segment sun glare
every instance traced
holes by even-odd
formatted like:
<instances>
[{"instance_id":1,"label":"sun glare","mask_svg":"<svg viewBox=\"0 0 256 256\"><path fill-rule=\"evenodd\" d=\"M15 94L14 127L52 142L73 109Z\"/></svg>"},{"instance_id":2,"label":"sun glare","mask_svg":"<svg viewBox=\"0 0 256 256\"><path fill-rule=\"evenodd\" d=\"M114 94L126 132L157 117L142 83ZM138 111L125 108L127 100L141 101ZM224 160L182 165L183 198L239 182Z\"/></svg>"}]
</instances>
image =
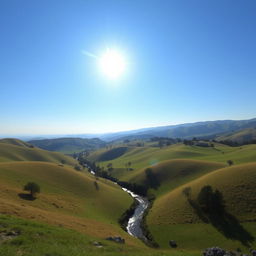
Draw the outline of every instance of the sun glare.
<instances>
[{"instance_id":1,"label":"sun glare","mask_svg":"<svg viewBox=\"0 0 256 256\"><path fill-rule=\"evenodd\" d=\"M118 51L114 49L107 49L105 53L100 57L99 62L101 72L108 78L112 80L118 79L121 75L122 76L126 68L126 62L124 57L121 52Z\"/></svg>"}]
</instances>

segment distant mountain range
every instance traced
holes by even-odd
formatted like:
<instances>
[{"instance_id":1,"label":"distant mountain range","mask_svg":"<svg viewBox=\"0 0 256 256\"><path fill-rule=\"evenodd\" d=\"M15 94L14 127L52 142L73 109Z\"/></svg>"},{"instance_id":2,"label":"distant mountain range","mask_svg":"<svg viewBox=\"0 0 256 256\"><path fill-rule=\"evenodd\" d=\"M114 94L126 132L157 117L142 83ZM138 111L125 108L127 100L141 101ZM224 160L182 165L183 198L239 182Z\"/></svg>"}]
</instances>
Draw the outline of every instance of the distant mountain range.
<instances>
[{"instance_id":1,"label":"distant mountain range","mask_svg":"<svg viewBox=\"0 0 256 256\"><path fill-rule=\"evenodd\" d=\"M182 124L178 125L174 125L143 129L117 133L107 134L99 136L100 139L107 141L111 141L123 139L146 139L152 137L167 137L176 138L189 139L194 137L203 138L214 138L218 135L237 131L250 128L256 128L256 118L248 120L226 120L210 121L191 123Z\"/></svg>"},{"instance_id":2,"label":"distant mountain range","mask_svg":"<svg viewBox=\"0 0 256 256\"><path fill-rule=\"evenodd\" d=\"M208 121L182 124L140 129L128 131L100 134L87 134L65 135L53 135L41 136L37 139L33 139L29 140L29 143L41 148L52 151L57 151L65 153L72 153L84 150L93 150L105 146L105 143L126 140L141 140L149 139L153 137L166 137L173 138L190 139L194 137L205 139L218 139L219 137L224 140L225 138L234 133L247 129L246 135L242 133L245 139L254 138L254 135L248 135L248 131L252 133L256 127L256 118L252 119L246 120L226 120ZM232 139L238 136L233 136Z\"/></svg>"}]
</instances>

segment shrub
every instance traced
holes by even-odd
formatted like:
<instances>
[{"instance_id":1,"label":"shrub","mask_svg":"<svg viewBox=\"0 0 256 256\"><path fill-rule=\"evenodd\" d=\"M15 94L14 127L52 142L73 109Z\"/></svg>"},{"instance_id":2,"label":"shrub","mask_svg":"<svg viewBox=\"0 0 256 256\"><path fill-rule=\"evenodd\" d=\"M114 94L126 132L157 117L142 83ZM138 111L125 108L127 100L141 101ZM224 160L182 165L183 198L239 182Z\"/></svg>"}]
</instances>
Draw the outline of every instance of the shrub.
<instances>
[{"instance_id":1,"label":"shrub","mask_svg":"<svg viewBox=\"0 0 256 256\"><path fill-rule=\"evenodd\" d=\"M32 198L35 198L36 194L36 193L40 193L40 186L37 184L33 182L28 182L24 187L24 189L25 191L29 191Z\"/></svg>"}]
</instances>

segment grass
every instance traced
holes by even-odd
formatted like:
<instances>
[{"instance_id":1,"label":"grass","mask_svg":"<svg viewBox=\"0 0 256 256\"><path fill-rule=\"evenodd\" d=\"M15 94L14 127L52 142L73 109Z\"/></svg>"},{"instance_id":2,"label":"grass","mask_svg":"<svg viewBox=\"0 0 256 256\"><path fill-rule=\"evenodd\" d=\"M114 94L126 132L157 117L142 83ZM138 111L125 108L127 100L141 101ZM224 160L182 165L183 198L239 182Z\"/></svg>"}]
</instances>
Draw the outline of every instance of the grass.
<instances>
[{"instance_id":1,"label":"grass","mask_svg":"<svg viewBox=\"0 0 256 256\"><path fill-rule=\"evenodd\" d=\"M72 230L61 227L56 227L41 223L0 214L0 232L4 230L9 231L14 230L20 232L20 235L13 239L0 243L0 255L3 256L94 256L98 255L109 256L127 256L170 256L168 255L177 256L193 256L200 255L198 251L189 251L179 250L171 251L159 250L138 246L130 246L126 244L119 244L95 237L88 236ZM102 248L98 248L93 245L94 241L102 243L103 247Z\"/></svg>"},{"instance_id":2,"label":"grass","mask_svg":"<svg viewBox=\"0 0 256 256\"><path fill-rule=\"evenodd\" d=\"M0 140L0 162L19 161L43 161L48 162L59 163L63 160L66 164L74 166L77 162L76 160L71 157L65 155L60 153L47 151L37 148L32 148L28 146L22 144L22 141L14 140L11 139L7 140Z\"/></svg>"},{"instance_id":3,"label":"grass","mask_svg":"<svg viewBox=\"0 0 256 256\"><path fill-rule=\"evenodd\" d=\"M247 246L242 242L245 237L256 236L255 228L256 226L255 218L256 212L256 193L255 189L256 171L256 162L246 164L223 168L202 176L157 198L148 216L147 221L149 227L155 239L161 246L166 247L166 237L170 237L174 240L177 239L182 248L190 249L199 248L216 245L229 249L234 249L238 247L245 249L250 245L255 247L256 243L249 240ZM225 203L228 221L233 224L227 228L230 230L225 230L225 226L219 227L211 223L205 223L196 210L192 207L187 198L183 195L182 190L186 187L191 187L192 192L191 199L195 201L200 189L206 185L211 185L214 189L218 189L223 195Z\"/></svg>"},{"instance_id":4,"label":"grass","mask_svg":"<svg viewBox=\"0 0 256 256\"><path fill-rule=\"evenodd\" d=\"M149 229L157 243L163 248L169 248L169 240L176 240L180 248L189 250L200 249L211 246L222 246L228 249L235 249L239 247L248 252L248 243L255 247L256 244L250 240L250 234L255 238L256 194L255 190L256 172L256 145L247 145L240 147L231 147L223 144L215 143L214 147L186 146L182 144L177 144L162 148L153 147L148 145L144 147L131 147L124 154L109 161L99 161L98 164L105 167L110 161L115 168L112 172L113 176L123 180L140 184L146 184L148 183L145 173L145 168L151 168L153 177L157 184L156 189L150 189L150 193L154 193L156 197L154 204L147 217L147 224ZM214 189L218 189L223 193L226 203L227 219L227 226L224 222L222 229L214 223L205 223L202 218L191 205L181 191L188 186L192 188L192 196L194 201L202 187L206 185L211 185ZM100 160L100 157L107 149L96 152L90 156L96 160ZM130 161L132 164L133 171L128 171L125 167L125 163ZM236 165L228 167L227 160L232 160ZM249 242L245 245L244 237L249 237Z\"/></svg>"},{"instance_id":5,"label":"grass","mask_svg":"<svg viewBox=\"0 0 256 256\"><path fill-rule=\"evenodd\" d=\"M254 128L247 128L249 129L245 129L231 133L223 135L224 136L220 136L216 139L219 141L233 141L238 143L241 144L245 142L248 142L252 140L256 140L256 129Z\"/></svg>"},{"instance_id":6,"label":"grass","mask_svg":"<svg viewBox=\"0 0 256 256\"><path fill-rule=\"evenodd\" d=\"M113 183L100 179L96 181L94 177L89 174L78 172L67 166L62 167L56 164L41 162L8 162L4 163L0 163L0 195L1 213L4 213L45 222L54 225L61 225L65 227L74 229L93 236L104 237L111 235L118 235L126 237L128 244L138 243L119 227L118 222L119 217L128 209L132 202L132 198ZM41 193L36 200L32 201L23 199L22 194L25 193L21 188L29 181L33 181L40 185L41 189ZM95 180L99 186L97 190L95 186Z\"/></svg>"},{"instance_id":7,"label":"grass","mask_svg":"<svg viewBox=\"0 0 256 256\"><path fill-rule=\"evenodd\" d=\"M5 214L0 217L0 231L2 221L8 229L12 229L16 226L23 230L20 236L1 245L0 250L0 255L53 255L57 256L76 255L147 255L151 256L176 255L201 255L200 251L206 247L217 246L232 250L240 248L247 254L249 246L241 242L241 236L248 234L256 238L256 193L255 189L256 171L256 145L248 145L240 147L231 147L216 143L214 147L186 146L182 144L175 144L161 149L151 144L141 147L121 145L107 149L100 149L90 155L90 160L95 161L102 166L112 163L114 168L112 175L122 180L144 184L148 182L145 175L145 168L151 167L154 178L159 184L157 189L151 189L150 192L155 194L156 199L147 217L147 224L151 233L161 249L152 249L148 248L138 240L130 236L118 226L118 219L131 205L132 199L116 185L111 182L101 178L97 180L88 173L77 172L73 168L75 160L67 157L67 164L60 167L59 163L65 156L61 154L33 148L18 141L8 140L0 143L0 213ZM200 189L206 185L210 185L215 189L219 189L223 194L226 205L227 216L232 217L234 228L222 229L209 221L207 224L194 206L188 200L181 191L188 186L192 189L191 200L195 201ZM35 201L24 200L19 194L23 194L22 187L29 181L34 181L40 185L42 192ZM105 241L104 237L117 235L126 239L126 245L120 245ZM105 245L102 249L93 247L91 241L101 241ZM168 244L170 240L176 240L179 249L171 249ZM126 162L131 162L132 171L128 171L125 166ZM236 165L227 168L227 160L232 160ZM250 246L256 247L256 242L248 239ZM44 234L41 239L36 239L40 231ZM6 216L9 215L23 218L23 220ZM51 239L55 241L49 243Z\"/></svg>"},{"instance_id":8,"label":"grass","mask_svg":"<svg viewBox=\"0 0 256 256\"><path fill-rule=\"evenodd\" d=\"M106 167L108 163L112 163L115 170L111 173L115 177L127 181L129 181L136 177L141 170L147 167L153 166L167 160L182 159L201 160L221 163L226 164L227 160L232 160L236 164L251 162L254 162L256 158L256 145L247 145L240 147L232 147L217 143L215 143L215 148L210 147L188 146L181 144L177 144L162 148L146 146L144 147L129 147L125 153L120 156L108 161L101 161L101 156L110 150L108 149L102 149L90 155L89 160L97 162L100 166ZM128 171L125 166L126 162L131 162L132 164L133 171Z\"/></svg>"},{"instance_id":9,"label":"grass","mask_svg":"<svg viewBox=\"0 0 256 256\"><path fill-rule=\"evenodd\" d=\"M155 189L152 189L151 192L158 196L159 196L179 186L184 184L205 174L212 171L226 166L222 163L198 160L180 159L175 160L169 160L161 162L158 164L151 167L154 178L157 182L159 186ZM145 169L140 169L137 173L130 181L138 184L147 184L147 179L145 173Z\"/></svg>"}]
</instances>

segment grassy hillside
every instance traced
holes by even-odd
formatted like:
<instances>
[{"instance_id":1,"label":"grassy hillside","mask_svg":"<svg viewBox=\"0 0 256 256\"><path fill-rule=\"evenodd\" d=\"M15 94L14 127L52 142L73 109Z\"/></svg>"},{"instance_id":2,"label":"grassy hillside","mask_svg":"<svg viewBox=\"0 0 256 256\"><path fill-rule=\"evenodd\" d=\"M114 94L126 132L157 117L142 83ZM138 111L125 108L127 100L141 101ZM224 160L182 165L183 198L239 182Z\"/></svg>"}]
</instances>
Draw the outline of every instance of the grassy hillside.
<instances>
[{"instance_id":1,"label":"grassy hillside","mask_svg":"<svg viewBox=\"0 0 256 256\"><path fill-rule=\"evenodd\" d=\"M76 138L58 138L56 139L52 139L32 140L28 142L31 143L31 144L40 148L51 151L55 151L68 154L72 154L78 152L80 152L86 150L94 150L99 148L105 146L105 142L97 138L90 139Z\"/></svg>"},{"instance_id":2,"label":"grassy hillside","mask_svg":"<svg viewBox=\"0 0 256 256\"><path fill-rule=\"evenodd\" d=\"M256 128L248 128L250 129L246 129L231 133L226 134L218 137L217 138L216 140L221 141L226 141L237 142L235 143L241 144L248 143L252 141L256 141Z\"/></svg>"},{"instance_id":3,"label":"grassy hillside","mask_svg":"<svg viewBox=\"0 0 256 256\"><path fill-rule=\"evenodd\" d=\"M18 236L2 242L0 238L0 256L7 256L21 255L28 256L96 256L100 255L105 256L118 256L122 255L133 256L183 256L184 254L188 256L194 256L199 255L200 252L179 250L175 251L157 250L143 246L132 246L125 244L119 244L95 237L92 237L85 234L61 227L57 227L33 221L16 218L0 214L0 233L3 232L19 232ZM101 243L102 247L100 248L95 246L94 242Z\"/></svg>"},{"instance_id":4,"label":"grassy hillside","mask_svg":"<svg viewBox=\"0 0 256 256\"><path fill-rule=\"evenodd\" d=\"M50 162L59 163L63 160L66 164L74 166L74 165L78 162L71 157L67 156L66 156L60 153L55 152L51 152L34 147L31 147L31 145L19 140L13 139L2 139L4 140L0 140L0 162L15 161L43 161Z\"/></svg>"},{"instance_id":5,"label":"grassy hillside","mask_svg":"<svg viewBox=\"0 0 256 256\"><path fill-rule=\"evenodd\" d=\"M5 143L13 145L27 147L29 148L33 148L33 145L18 139L10 138L6 138L4 139L0 139L0 143Z\"/></svg>"},{"instance_id":6,"label":"grassy hillside","mask_svg":"<svg viewBox=\"0 0 256 256\"><path fill-rule=\"evenodd\" d=\"M214 170L221 168L226 165L221 163L216 162L212 162L197 160L179 159L177 160L172 160L164 161L149 168L152 172L152 182L147 176L145 170L147 169L142 169L137 172L137 175L129 179L132 182L139 184L147 184L152 187L152 192L158 196L186 183L203 175Z\"/></svg>"},{"instance_id":7,"label":"grassy hillside","mask_svg":"<svg viewBox=\"0 0 256 256\"><path fill-rule=\"evenodd\" d=\"M106 161L107 160L102 161L102 156L108 154L109 150L113 151L113 149L102 149L90 155L89 158L91 161L95 161L101 166L106 167L108 163L112 163L114 168L112 175L120 179L129 181L141 173L141 169L152 166L167 160L183 159L200 160L215 162L226 164L228 160L232 160L236 164L251 162L254 162L256 158L256 145L247 145L240 147L232 147L217 143L216 142L214 147L208 147L192 146L181 144L176 144L162 148L149 146L141 147L127 147L127 150L121 156L112 158L112 160ZM125 165L127 162L131 162L132 171L127 170ZM122 146L116 148L121 148Z\"/></svg>"},{"instance_id":8,"label":"grassy hillside","mask_svg":"<svg viewBox=\"0 0 256 256\"><path fill-rule=\"evenodd\" d=\"M163 247L168 247L168 239L175 239L181 248L193 249L198 248L203 248L216 245L232 249L241 248L245 249L246 247L255 246L256 229L256 192L255 188L256 172L256 163L251 163L219 169L203 176L163 195L156 199L147 219L147 222L152 233L157 242ZM206 185L210 185L214 189L218 189L223 195L225 203L225 218L216 220L208 219L195 206L196 199L201 188ZM185 187L191 187L190 201L182 192Z\"/></svg>"},{"instance_id":9,"label":"grassy hillside","mask_svg":"<svg viewBox=\"0 0 256 256\"><path fill-rule=\"evenodd\" d=\"M38 162L7 162L5 163L0 163L0 200L1 208L0 213L8 214L18 216L27 219L31 218L38 221L42 221L50 224L59 225L80 231L92 236L103 238L112 235L120 235L126 238L128 244L138 243L120 228L117 221L124 211L128 209L132 202L132 198L126 193L121 190L118 186L104 180L97 180L89 175L79 172L67 167L62 167L52 163ZM41 188L41 193L35 201L27 200L22 187L29 181L37 182ZM94 183L97 182L97 187Z\"/></svg>"}]
</instances>

